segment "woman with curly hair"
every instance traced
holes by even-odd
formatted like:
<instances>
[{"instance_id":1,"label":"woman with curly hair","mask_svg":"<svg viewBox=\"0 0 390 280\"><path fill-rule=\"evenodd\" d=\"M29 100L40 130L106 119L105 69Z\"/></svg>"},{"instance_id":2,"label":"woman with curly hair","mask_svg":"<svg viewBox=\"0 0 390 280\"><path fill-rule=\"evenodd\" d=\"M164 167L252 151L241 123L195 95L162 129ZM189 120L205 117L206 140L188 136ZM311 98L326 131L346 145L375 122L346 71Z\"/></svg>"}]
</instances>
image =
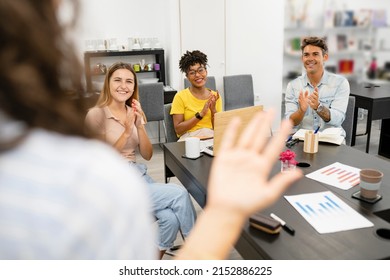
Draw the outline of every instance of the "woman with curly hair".
<instances>
[{"instance_id":1,"label":"woman with curly hair","mask_svg":"<svg viewBox=\"0 0 390 280\"><path fill-rule=\"evenodd\" d=\"M222 111L222 101L217 91L213 91L205 86L207 81L207 55L198 50L188 51L181 57L179 64L180 70L184 73L191 84L191 86L177 93L174 98L172 105L171 114L173 117L174 127L180 141L188 137L194 136L204 138L213 137L214 133L213 129L214 125L214 114L218 112Z\"/></svg>"}]
</instances>

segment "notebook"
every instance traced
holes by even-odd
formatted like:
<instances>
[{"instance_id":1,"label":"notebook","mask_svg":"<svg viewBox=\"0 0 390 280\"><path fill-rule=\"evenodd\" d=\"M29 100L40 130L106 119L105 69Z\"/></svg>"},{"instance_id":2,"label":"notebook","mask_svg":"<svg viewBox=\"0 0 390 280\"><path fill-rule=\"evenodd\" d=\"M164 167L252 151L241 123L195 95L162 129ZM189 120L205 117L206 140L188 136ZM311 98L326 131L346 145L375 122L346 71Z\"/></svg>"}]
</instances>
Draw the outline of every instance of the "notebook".
<instances>
[{"instance_id":1,"label":"notebook","mask_svg":"<svg viewBox=\"0 0 390 280\"><path fill-rule=\"evenodd\" d=\"M342 132L342 128L331 127L323 130L324 131L318 132L319 136L319 141L322 142L326 142L338 145L340 145L344 142L344 138L345 137L341 136ZM300 129L291 137L294 139L298 139L302 141L304 141L305 137L305 133L310 130L304 129Z\"/></svg>"},{"instance_id":2,"label":"notebook","mask_svg":"<svg viewBox=\"0 0 390 280\"><path fill-rule=\"evenodd\" d=\"M242 125L240 128L238 135L240 134L242 130L249 122L252 118L254 114L263 110L263 105L258 105L256 106L246 107L227 111L219 112L214 115L214 139L210 139L205 141L201 141L201 150L202 152L212 156L217 155L219 148L225 129L232 119L233 117L238 116L241 118Z\"/></svg>"}]
</instances>

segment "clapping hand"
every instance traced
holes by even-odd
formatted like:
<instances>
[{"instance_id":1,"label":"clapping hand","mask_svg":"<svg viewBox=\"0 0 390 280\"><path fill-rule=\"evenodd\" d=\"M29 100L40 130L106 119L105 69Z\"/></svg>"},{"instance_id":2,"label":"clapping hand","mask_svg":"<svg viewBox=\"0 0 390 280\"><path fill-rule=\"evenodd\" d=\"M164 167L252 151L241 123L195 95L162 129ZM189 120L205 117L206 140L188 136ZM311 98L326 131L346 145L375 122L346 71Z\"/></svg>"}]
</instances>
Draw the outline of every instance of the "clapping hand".
<instances>
[{"instance_id":1,"label":"clapping hand","mask_svg":"<svg viewBox=\"0 0 390 280\"><path fill-rule=\"evenodd\" d=\"M316 86L313 92L313 93L308 96L308 103L310 107L314 110L316 110L318 108L319 104L319 96L318 89Z\"/></svg>"},{"instance_id":2,"label":"clapping hand","mask_svg":"<svg viewBox=\"0 0 390 280\"><path fill-rule=\"evenodd\" d=\"M201 112L202 117L203 116L207 114L208 110L210 110L214 115L217 111L216 110L216 102L220 97L220 96L217 90L217 95L215 95L211 92L210 91L210 95L207 101L206 101L204 106Z\"/></svg>"},{"instance_id":3,"label":"clapping hand","mask_svg":"<svg viewBox=\"0 0 390 280\"><path fill-rule=\"evenodd\" d=\"M304 92L301 90L299 94L298 101L300 110L301 109L304 113L308 109L309 103L309 94L307 90Z\"/></svg>"},{"instance_id":4,"label":"clapping hand","mask_svg":"<svg viewBox=\"0 0 390 280\"><path fill-rule=\"evenodd\" d=\"M216 103L217 101L220 97L218 90L216 95L212 94L211 95L208 100L208 104L209 108L214 115L217 112L216 107Z\"/></svg>"},{"instance_id":5,"label":"clapping hand","mask_svg":"<svg viewBox=\"0 0 390 280\"><path fill-rule=\"evenodd\" d=\"M136 116L134 112L134 110L130 110L127 112L127 116L124 124L125 128L125 129L124 133L126 137L130 137L131 134L132 136L132 133L136 118Z\"/></svg>"},{"instance_id":6,"label":"clapping hand","mask_svg":"<svg viewBox=\"0 0 390 280\"><path fill-rule=\"evenodd\" d=\"M143 118L144 114L140 103L138 100L134 99L133 99L131 104L133 109L133 111L135 115L135 123L136 127L141 127L139 126L143 125Z\"/></svg>"}]
</instances>

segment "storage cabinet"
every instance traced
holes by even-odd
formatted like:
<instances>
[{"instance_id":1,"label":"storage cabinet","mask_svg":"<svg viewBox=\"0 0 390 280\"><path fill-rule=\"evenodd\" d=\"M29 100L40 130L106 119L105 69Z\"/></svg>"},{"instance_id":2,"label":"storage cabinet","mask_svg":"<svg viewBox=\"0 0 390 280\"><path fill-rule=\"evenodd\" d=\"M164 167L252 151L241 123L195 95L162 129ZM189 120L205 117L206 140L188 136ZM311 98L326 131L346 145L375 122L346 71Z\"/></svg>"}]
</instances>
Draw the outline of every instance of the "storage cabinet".
<instances>
[{"instance_id":1,"label":"storage cabinet","mask_svg":"<svg viewBox=\"0 0 390 280\"><path fill-rule=\"evenodd\" d=\"M156 63L160 65L160 69L147 71L142 70L139 72L137 72L137 77L141 80L143 76L147 77L150 76L158 78L158 81L166 85L165 74L165 65L164 50L160 49L154 50L144 50L122 51L114 51L92 52L84 52L84 61L86 84L86 89L87 93L94 92L93 83L94 81L101 82L104 80L105 73L101 72L102 73L96 73L92 70L99 63L104 64L107 68L113 63L117 61L122 61L127 62L131 64L138 64L141 59L145 59L146 64L150 63L154 64Z\"/></svg>"}]
</instances>

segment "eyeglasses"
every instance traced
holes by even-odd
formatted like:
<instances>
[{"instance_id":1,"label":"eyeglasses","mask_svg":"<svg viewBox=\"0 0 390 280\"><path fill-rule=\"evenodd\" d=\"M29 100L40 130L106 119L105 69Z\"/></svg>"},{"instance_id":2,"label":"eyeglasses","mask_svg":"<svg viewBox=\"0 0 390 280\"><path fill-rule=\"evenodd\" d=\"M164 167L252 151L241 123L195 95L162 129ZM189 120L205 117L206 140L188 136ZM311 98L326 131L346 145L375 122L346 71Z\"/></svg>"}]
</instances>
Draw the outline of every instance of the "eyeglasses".
<instances>
[{"instance_id":1,"label":"eyeglasses","mask_svg":"<svg viewBox=\"0 0 390 280\"><path fill-rule=\"evenodd\" d=\"M196 70L192 70L188 72L187 73L188 76L195 76L198 72L198 74L202 75L206 72L206 68L204 67L200 67Z\"/></svg>"}]
</instances>

